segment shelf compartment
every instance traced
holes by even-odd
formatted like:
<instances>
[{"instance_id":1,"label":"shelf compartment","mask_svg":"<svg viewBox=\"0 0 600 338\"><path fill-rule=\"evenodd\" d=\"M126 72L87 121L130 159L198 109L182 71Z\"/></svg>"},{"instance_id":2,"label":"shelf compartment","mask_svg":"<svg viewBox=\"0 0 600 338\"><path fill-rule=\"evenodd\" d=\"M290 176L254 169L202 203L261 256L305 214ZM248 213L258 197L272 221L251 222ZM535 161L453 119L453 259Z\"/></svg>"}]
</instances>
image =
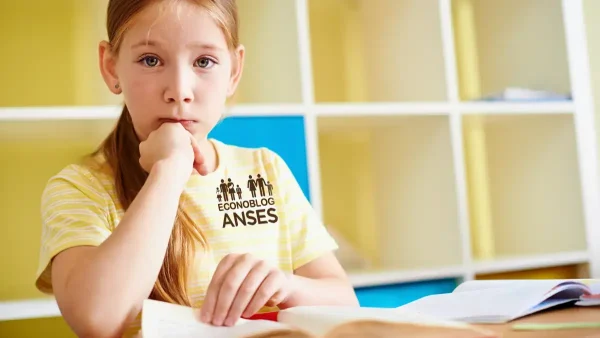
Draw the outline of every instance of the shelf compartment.
<instances>
[{"instance_id":1,"label":"shelf compartment","mask_svg":"<svg viewBox=\"0 0 600 338\"><path fill-rule=\"evenodd\" d=\"M573 115L567 113L544 115L540 114L524 115L468 115L463 117L463 127L471 233L472 252L475 260L494 260L494 258L551 254L565 252L586 251L585 231Z\"/></svg>"},{"instance_id":2,"label":"shelf compartment","mask_svg":"<svg viewBox=\"0 0 600 338\"><path fill-rule=\"evenodd\" d=\"M475 100L499 93L510 87L514 87L548 91L567 96L571 90L568 67L566 45L563 21L561 0L492 0L488 1L470 0L453 0L452 4L454 29L454 35L459 83L459 92L462 100Z\"/></svg>"},{"instance_id":3,"label":"shelf compartment","mask_svg":"<svg viewBox=\"0 0 600 338\"><path fill-rule=\"evenodd\" d=\"M461 247L457 211L457 205L448 116L371 116L367 115L358 117L317 117L323 212L324 222L359 254L365 260L364 264L344 266L348 271L381 270L417 270L461 265Z\"/></svg>"},{"instance_id":4,"label":"shelf compartment","mask_svg":"<svg viewBox=\"0 0 600 338\"><path fill-rule=\"evenodd\" d=\"M474 270L476 274L489 275L518 274L523 271L533 271L537 270L560 271L565 267L581 265L586 265L589 260L589 254L585 251L578 251L574 252L564 252L539 255L504 257L496 257L492 259L482 259L475 261Z\"/></svg>"},{"instance_id":5,"label":"shelf compartment","mask_svg":"<svg viewBox=\"0 0 600 338\"><path fill-rule=\"evenodd\" d=\"M51 3L41 0L30 2L3 2L0 6L1 17L0 28L3 33L0 37L0 41L5 51L0 57L0 70L4 83L0 97L0 106L61 106L84 105L108 105L120 103L122 97L113 95L108 89L102 78L98 69L98 43L106 37L105 19L106 1L82 1L59 0ZM39 59L43 54L43 62Z\"/></svg>"},{"instance_id":6,"label":"shelf compartment","mask_svg":"<svg viewBox=\"0 0 600 338\"><path fill-rule=\"evenodd\" d=\"M435 0L382 0L378 1L356 0L309 0L309 22L315 98L316 102L388 102L411 101L446 101L445 75L438 2Z\"/></svg>"},{"instance_id":7,"label":"shelf compartment","mask_svg":"<svg viewBox=\"0 0 600 338\"><path fill-rule=\"evenodd\" d=\"M589 274L587 272L588 268L587 264L576 264L572 265L564 265L546 268L528 269L507 272L489 273L480 273L475 275L475 279L480 280L495 280L518 279L584 279L589 278Z\"/></svg>"},{"instance_id":8,"label":"shelf compartment","mask_svg":"<svg viewBox=\"0 0 600 338\"><path fill-rule=\"evenodd\" d=\"M302 99L300 67L300 54L298 40L298 32L296 10L296 4L294 0L237 0L240 22L240 41L246 48L244 69L237 92L231 102L238 103L258 103L262 104L273 103L300 103Z\"/></svg>"},{"instance_id":9,"label":"shelf compartment","mask_svg":"<svg viewBox=\"0 0 600 338\"><path fill-rule=\"evenodd\" d=\"M94 120L80 121L45 121L41 122L21 121L5 121L0 124L0 156L3 162L0 171L0 210L3 216L0 234L0 268L9 278L4 278L0 284L0 300L10 300L36 298L42 295L34 286L41 237L40 202L41 195L48 179L68 164L77 161L84 155L93 151L113 127L114 121L106 120L98 121ZM21 257L16 262L13 257Z\"/></svg>"}]
</instances>

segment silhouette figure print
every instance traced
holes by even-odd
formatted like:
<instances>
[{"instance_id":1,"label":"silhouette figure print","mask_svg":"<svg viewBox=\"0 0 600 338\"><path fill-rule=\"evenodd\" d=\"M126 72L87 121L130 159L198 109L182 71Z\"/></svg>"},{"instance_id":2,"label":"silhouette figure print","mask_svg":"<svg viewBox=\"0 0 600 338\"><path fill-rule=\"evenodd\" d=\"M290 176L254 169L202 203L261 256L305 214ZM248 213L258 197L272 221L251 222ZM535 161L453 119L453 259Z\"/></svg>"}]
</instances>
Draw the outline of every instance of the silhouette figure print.
<instances>
[{"instance_id":1,"label":"silhouette figure print","mask_svg":"<svg viewBox=\"0 0 600 338\"><path fill-rule=\"evenodd\" d=\"M240 185L236 185L236 190L238 197L239 200L243 199L242 198L242 189L238 186Z\"/></svg>"},{"instance_id":2,"label":"silhouette figure print","mask_svg":"<svg viewBox=\"0 0 600 338\"><path fill-rule=\"evenodd\" d=\"M219 185L220 189L223 194L223 199L226 203L228 200L228 193L227 195L228 190L227 185L224 180L225 179L221 179L221 184Z\"/></svg>"},{"instance_id":3,"label":"silhouette figure print","mask_svg":"<svg viewBox=\"0 0 600 338\"><path fill-rule=\"evenodd\" d=\"M229 189L225 191L229 191L231 198L232 201L235 201L235 186L233 182L232 183L231 178L228 179L227 188Z\"/></svg>"},{"instance_id":4,"label":"silhouette figure print","mask_svg":"<svg viewBox=\"0 0 600 338\"><path fill-rule=\"evenodd\" d=\"M252 179L252 175L249 175L249 179L247 185L247 187L250 191L253 198L256 198L256 194L257 184L256 180Z\"/></svg>"},{"instance_id":5,"label":"silhouette figure print","mask_svg":"<svg viewBox=\"0 0 600 338\"><path fill-rule=\"evenodd\" d=\"M258 185L260 192L261 196L265 197L265 188L267 185L264 179L264 177L263 179L259 173L257 176L257 177L256 181Z\"/></svg>"}]
</instances>

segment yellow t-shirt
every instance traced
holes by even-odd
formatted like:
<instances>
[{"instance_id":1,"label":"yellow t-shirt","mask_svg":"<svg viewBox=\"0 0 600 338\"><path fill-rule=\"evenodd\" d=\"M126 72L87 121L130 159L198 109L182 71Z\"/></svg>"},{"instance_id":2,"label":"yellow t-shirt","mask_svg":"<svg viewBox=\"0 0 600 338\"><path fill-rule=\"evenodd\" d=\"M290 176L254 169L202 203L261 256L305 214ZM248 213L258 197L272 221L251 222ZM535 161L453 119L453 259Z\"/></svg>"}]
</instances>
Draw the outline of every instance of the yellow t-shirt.
<instances>
[{"instance_id":1,"label":"yellow t-shirt","mask_svg":"<svg viewBox=\"0 0 600 338\"><path fill-rule=\"evenodd\" d=\"M230 145L211 139L217 151L219 164L216 171L206 176L192 175L184 190L187 197L185 208L206 236L210 249L202 259L190 280L188 289L195 307L200 307L214 270L221 259L229 253L250 253L289 273L325 253L337 249L337 245L313 210L285 162L275 153L265 148L244 148ZM71 164L49 180L42 196L42 236L36 287L44 293L52 293L51 276L52 258L63 250L71 247L85 245L99 246L118 225L124 212L115 193L114 181L106 162L99 155L93 164ZM140 329L140 320L139 316L127 335Z\"/></svg>"}]
</instances>

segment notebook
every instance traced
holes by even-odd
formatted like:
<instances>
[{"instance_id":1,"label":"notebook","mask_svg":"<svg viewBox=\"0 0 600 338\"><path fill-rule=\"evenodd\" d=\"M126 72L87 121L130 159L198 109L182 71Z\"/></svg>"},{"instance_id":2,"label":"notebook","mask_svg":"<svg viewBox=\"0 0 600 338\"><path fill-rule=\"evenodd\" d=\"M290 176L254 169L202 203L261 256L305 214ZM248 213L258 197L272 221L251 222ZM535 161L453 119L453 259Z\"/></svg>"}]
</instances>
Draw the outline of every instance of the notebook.
<instances>
[{"instance_id":1,"label":"notebook","mask_svg":"<svg viewBox=\"0 0 600 338\"><path fill-rule=\"evenodd\" d=\"M418 315L398 309L343 307L339 306L302 306L282 310L271 316L272 320L260 319L239 319L234 326L228 327L205 324L198 320L192 308L153 300L146 300L143 305L141 338L175 337L179 338L196 337L228 338L230 337L249 338L286 337L311 338L318 337L330 338L354 336L359 337L431 337L452 338L498 337L495 333L463 323L435 319L426 315Z\"/></svg>"},{"instance_id":2,"label":"notebook","mask_svg":"<svg viewBox=\"0 0 600 338\"><path fill-rule=\"evenodd\" d=\"M486 281L478 280L465 282L460 285L451 293L433 295L424 297L402 306L399 308L404 310L419 314L426 314L442 319L472 323L505 323L518 318L560 305L569 304L580 306L600 306L600 280L492 280Z\"/></svg>"}]
</instances>

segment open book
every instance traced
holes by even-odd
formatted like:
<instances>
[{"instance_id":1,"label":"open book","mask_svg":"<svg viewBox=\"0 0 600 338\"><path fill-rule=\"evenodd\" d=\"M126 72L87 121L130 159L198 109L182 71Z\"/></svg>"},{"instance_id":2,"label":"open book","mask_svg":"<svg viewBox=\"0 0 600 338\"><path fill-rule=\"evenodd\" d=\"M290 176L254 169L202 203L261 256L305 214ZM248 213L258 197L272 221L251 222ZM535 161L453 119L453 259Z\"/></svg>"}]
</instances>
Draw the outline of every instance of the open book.
<instances>
[{"instance_id":1,"label":"open book","mask_svg":"<svg viewBox=\"0 0 600 338\"><path fill-rule=\"evenodd\" d=\"M451 293L427 296L407 304L398 308L411 312L431 315L441 319L452 320L471 323L503 323L562 304L572 304L580 306L600 306L600 281L586 280L492 280L486 281L480 280L462 283Z\"/></svg>"},{"instance_id":2,"label":"open book","mask_svg":"<svg viewBox=\"0 0 600 338\"><path fill-rule=\"evenodd\" d=\"M274 320L255 320L239 319L236 325L229 327L208 325L199 321L192 308L153 300L146 300L143 305L141 334L142 338L189 337L234 338L269 338L274 337L303 338L324 337L328 338L353 336L360 337L448 337L459 338L496 337L496 334L462 323L433 319L428 316L416 315L399 309L367 308L323 306L289 308L278 312Z\"/></svg>"}]
</instances>

